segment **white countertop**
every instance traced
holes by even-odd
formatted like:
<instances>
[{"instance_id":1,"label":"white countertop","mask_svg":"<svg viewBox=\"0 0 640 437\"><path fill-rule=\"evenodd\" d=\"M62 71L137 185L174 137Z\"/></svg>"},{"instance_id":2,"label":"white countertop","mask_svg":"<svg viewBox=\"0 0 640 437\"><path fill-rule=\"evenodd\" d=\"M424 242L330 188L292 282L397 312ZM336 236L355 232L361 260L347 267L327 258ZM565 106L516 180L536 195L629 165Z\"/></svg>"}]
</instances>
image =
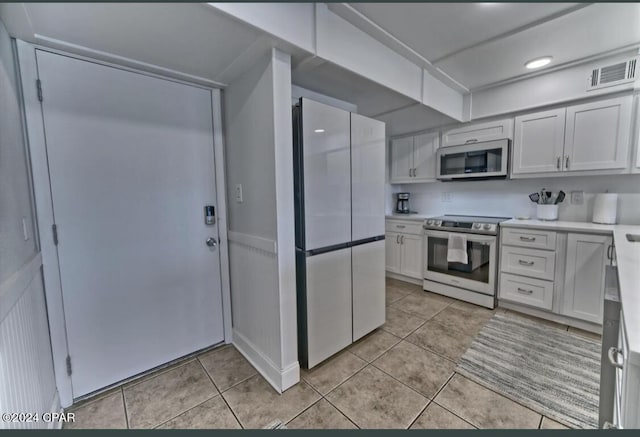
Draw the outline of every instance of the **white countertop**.
<instances>
[{"instance_id":1,"label":"white countertop","mask_svg":"<svg viewBox=\"0 0 640 437\"><path fill-rule=\"evenodd\" d=\"M534 219L526 220L512 219L501 223L501 226L510 227L535 228L548 230L595 233L612 235L615 247L620 297L625 321L625 328L629 345L629 359L640 366L640 242L629 242L626 237L626 233L640 234L640 225L607 225L584 222L552 221L543 221Z\"/></svg>"},{"instance_id":2,"label":"white countertop","mask_svg":"<svg viewBox=\"0 0 640 437\"><path fill-rule=\"evenodd\" d=\"M398 214L392 213L394 214L389 214L385 215L386 219L394 219L405 220L418 221L422 221L425 219L434 217L434 215L433 214L429 215L414 213L408 214Z\"/></svg>"}]
</instances>

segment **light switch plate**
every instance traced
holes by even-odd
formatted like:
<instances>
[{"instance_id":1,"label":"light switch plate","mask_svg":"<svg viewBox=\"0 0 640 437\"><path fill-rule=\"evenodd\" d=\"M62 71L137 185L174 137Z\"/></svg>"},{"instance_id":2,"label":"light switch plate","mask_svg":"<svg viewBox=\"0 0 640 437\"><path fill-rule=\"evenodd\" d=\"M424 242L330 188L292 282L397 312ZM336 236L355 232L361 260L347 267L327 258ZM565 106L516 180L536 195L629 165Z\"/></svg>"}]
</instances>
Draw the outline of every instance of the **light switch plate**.
<instances>
[{"instance_id":1,"label":"light switch plate","mask_svg":"<svg viewBox=\"0 0 640 437\"><path fill-rule=\"evenodd\" d=\"M242 184L236 184L235 189L235 194L236 200L238 203L242 203L243 201L243 195L242 188Z\"/></svg>"},{"instance_id":2,"label":"light switch plate","mask_svg":"<svg viewBox=\"0 0 640 437\"><path fill-rule=\"evenodd\" d=\"M26 217L23 217L22 220L23 233L24 241L28 241L29 237L28 229L27 224Z\"/></svg>"},{"instance_id":3,"label":"light switch plate","mask_svg":"<svg viewBox=\"0 0 640 437\"><path fill-rule=\"evenodd\" d=\"M571 194L571 204L582 205L584 200L583 197L583 191L572 191Z\"/></svg>"}]
</instances>

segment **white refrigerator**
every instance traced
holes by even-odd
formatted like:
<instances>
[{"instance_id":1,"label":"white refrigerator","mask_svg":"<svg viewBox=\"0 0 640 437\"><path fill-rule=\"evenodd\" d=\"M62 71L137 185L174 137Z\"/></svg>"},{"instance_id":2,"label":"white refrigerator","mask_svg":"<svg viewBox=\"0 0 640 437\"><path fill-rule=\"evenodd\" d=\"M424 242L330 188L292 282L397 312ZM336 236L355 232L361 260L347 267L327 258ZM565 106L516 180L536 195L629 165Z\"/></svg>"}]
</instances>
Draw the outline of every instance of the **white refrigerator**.
<instances>
[{"instance_id":1,"label":"white refrigerator","mask_svg":"<svg viewBox=\"0 0 640 437\"><path fill-rule=\"evenodd\" d=\"M312 368L383 324L385 320L385 228L384 205L385 155L385 123L308 99L302 98L294 108L294 146L296 250L299 356L302 367Z\"/></svg>"}]
</instances>

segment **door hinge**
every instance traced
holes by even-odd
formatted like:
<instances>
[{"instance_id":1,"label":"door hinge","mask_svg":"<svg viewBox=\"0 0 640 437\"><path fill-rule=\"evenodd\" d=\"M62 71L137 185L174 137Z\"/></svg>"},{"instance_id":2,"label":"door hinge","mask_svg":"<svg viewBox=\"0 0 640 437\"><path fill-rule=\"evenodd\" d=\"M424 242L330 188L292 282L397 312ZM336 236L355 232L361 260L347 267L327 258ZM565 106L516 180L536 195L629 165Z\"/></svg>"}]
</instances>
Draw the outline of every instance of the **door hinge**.
<instances>
[{"instance_id":1,"label":"door hinge","mask_svg":"<svg viewBox=\"0 0 640 437\"><path fill-rule=\"evenodd\" d=\"M37 93L38 99L41 103L43 101L42 84L40 79L37 79L36 81Z\"/></svg>"},{"instance_id":2,"label":"door hinge","mask_svg":"<svg viewBox=\"0 0 640 437\"><path fill-rule=\"evenodd\" d=\"M58 246L58 237L57 226L58 225L54 224L52 226L53 237L54 245Z\"/></svg>"},{"instance_id":3,"label":"door hinge","mask_svg":"<svg viewBox=\"0 0 640 437\"><path fill-rule=\"evenodd\" d=\"M72 374L72 368L71 361L71 357L68 355L66 358L66 367L68 376L71 376Z\"/></svg>"}]
</instances>

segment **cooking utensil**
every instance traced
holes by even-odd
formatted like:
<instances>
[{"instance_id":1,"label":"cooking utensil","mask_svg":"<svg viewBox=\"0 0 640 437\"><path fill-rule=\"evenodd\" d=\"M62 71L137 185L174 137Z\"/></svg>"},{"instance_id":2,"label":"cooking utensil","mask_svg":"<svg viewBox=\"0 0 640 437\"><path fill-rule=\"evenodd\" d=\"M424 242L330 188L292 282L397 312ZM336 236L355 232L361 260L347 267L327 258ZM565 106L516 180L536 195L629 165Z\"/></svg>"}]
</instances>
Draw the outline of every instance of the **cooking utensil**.
<instances>
[{"instance_id":1,"label":"cooking utensil","mask_svg":"<svg viewBox=\"0 0 640 437\"><path fill-rule=\"evenodd\" d=\"M560 191L557 196L554 202L554 204L557 204L562 203L565 197L565 193L562 191Z\"/></svg>"},{"instance_id":2,"label":"cooking utensil","mask_svg":"<svg viewBox=\"0 0 640 437\"><path fill-rule=\"evenodd\" d=\"M533 193L529 195L530 200L535 203L539 203L538 202L540 198L540 197L539 193Z\"/></svg>"}]
</instances>

